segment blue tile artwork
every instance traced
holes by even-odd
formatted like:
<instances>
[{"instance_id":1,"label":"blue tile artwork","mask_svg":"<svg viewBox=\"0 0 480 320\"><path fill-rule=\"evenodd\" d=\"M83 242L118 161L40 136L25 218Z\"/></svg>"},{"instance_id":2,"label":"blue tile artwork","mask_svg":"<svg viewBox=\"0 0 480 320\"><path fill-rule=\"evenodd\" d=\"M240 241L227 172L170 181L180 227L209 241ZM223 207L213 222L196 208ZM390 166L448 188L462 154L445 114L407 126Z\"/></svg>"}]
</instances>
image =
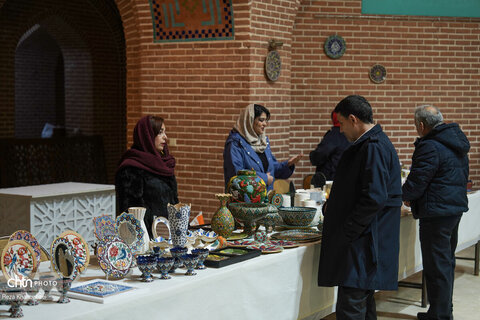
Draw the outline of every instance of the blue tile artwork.
<instances>
[{"instance_id":1,"label":"blue tile artwork","mask_svg":"<svg viewBox=\"0 0 480 320\"><path fill-rule=\"evenodd\" d=\"M151 9L153 30L154 42L171 42L194 41L227 40L234 39L233 9L231 0L149 0Z\"/></svg>"},{"instance_id":2,"label":"blue tile artwork","mask_svg":"<svg viewBox=\"0 0 480 320\"><path fill-rule=\"evenodd\" d=\"M91 283L83 285L78 286L70 289L71 292L74 292L93 296L100 297L106 297L123 292L134 289L136 288L130 286L118 284L102 281L96 281Z\"/></svg>"}]
</instances>

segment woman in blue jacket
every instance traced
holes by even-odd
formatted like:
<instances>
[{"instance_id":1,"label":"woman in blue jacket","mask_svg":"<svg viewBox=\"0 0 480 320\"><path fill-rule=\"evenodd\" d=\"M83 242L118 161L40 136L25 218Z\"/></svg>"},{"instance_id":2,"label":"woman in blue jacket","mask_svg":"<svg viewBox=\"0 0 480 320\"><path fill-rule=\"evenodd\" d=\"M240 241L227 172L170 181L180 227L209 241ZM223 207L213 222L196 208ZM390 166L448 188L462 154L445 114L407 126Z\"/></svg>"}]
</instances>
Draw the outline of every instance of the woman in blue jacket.
<instances>
[{"instance_id":1,"label":"woman in blue jacket","mask_svg":"<svg viewBox=\"0 0 480 320\"><path fill-rule=\"evenodd\" d=\"M255 170L258 176L262 178L267 185L267 191L272 191L275 178L285 179L289 178L294 171L295 164L301 159L302 155L298 155L291 158L288 161L278 162L271 152L269 141L265 134L265 129L270 118L270 113L268 109L263 106L256 104L249 104L241 113L236 123L230 133L226 141L224 151L224 169L225 187L231 178L236 175L238 170Z\"/></svg>"}]
</instances>

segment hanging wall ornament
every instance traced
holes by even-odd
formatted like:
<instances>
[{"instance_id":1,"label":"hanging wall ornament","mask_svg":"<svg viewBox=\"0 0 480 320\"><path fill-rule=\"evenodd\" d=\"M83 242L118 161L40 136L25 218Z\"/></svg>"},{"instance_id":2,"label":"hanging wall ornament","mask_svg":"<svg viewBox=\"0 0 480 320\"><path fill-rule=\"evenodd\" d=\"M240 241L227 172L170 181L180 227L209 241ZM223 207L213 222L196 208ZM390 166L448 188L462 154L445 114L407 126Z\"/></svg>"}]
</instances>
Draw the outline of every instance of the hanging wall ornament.
<instances>
[{"instance_id":1,"label":"hanging wall ornament","mask_svg":"<svg viewBox=\"0 0 480 320\"><path fill-rule=\"evenodd\" d=\"M379 64L376 64L371 67L369 74L371 81L377 84L384 82L386 78L387 73L385 67Z\"/></svg>"},{"instance_id":2,"label":"hanging wall ornament","mask_svg":"<svg viewBox=\"0 0 480 320\"><path fill-rule=\"evenodd\" d=\"M265 73L267 77L270 81L275 81L279 78L281 70L281 61L280 54L275 50L271 50L267 55L265 62Z\"/></svg>"},{"instance_id":3,"label":"hanging wall ornament","mask_svg":"<svg viewBox=\"0 0 480 320\"><path fill-rule=\"evenodd\" d=\"M338 59L343 56L346 50L346 43L344 39L340 36L338 35L332 35L327 38L324 44L324 49L327 56L333 59Z\"/></svg>"}]
</instances>

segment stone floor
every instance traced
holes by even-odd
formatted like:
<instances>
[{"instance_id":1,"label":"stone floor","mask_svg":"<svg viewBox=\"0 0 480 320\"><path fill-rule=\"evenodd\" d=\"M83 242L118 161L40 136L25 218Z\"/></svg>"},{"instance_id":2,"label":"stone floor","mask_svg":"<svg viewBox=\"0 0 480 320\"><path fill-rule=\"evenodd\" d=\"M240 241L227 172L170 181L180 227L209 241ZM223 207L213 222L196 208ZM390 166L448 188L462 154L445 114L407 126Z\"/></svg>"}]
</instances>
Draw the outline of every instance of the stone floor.
<instances>
[{"instance_id":1,"label":"stone floor","mask_svg":"<svg viewBox=\"0 0 480 320\"><path fill-rule=\"evenodd\" d=\"M455 272L455 278L453 302L455 320L476 320L480 319L480 276L474 276L473 273L474 262L470 260L457 259L457 266ZM394 292L388 291L380 291L375 294L378 320L405 319L416 319L417 312L426 312L427 308L421 308L421 290L417 289L401 287L398 291ZM474 245L457 254L457 257L474 257ZM421 273L418 273L406 279L406 281L421 283ZM335 314L331 314L323 320L336 320Z\"/></svg>"}]
</instances>

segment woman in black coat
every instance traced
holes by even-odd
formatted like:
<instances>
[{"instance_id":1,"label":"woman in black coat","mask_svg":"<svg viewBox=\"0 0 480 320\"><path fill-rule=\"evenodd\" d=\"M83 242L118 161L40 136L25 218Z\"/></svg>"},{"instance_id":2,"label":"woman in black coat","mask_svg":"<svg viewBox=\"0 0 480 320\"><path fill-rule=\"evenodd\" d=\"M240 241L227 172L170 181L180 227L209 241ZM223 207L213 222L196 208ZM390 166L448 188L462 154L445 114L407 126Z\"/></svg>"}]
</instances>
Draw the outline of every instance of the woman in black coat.
<instances>
[{"instance_id":1,"label":"woman in black coat","mask_svg":"<svg viewBox=\"0 0 480 320\"><path fill-rule=\"evenodd\" d=\"M167 203L174 204L178 203L177 183L174 173L175 161L174 157L170 155L167 143L166 129L163 118L152 116L145 116L138 121L133 134L134 142L132 146L123 156L116 174L115 181L117 201L117 212L124 212L130 207L146 207L144 221L150 237L152 239L152 225L154 216L160 216L167 217Z\"/></svg>"}]
</instances>

